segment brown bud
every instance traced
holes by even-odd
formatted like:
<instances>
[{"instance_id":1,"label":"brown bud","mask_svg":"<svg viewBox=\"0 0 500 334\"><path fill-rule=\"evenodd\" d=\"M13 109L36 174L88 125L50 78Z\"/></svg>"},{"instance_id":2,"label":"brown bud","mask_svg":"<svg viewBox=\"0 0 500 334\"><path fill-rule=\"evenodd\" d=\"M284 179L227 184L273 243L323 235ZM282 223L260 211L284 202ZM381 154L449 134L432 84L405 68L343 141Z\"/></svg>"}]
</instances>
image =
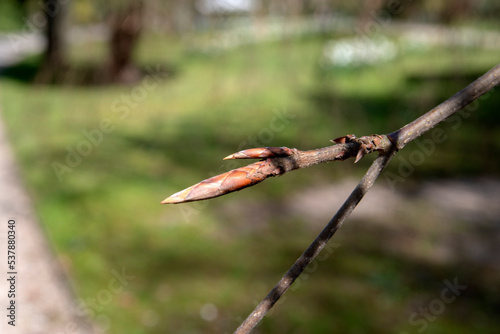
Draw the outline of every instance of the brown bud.
<instances>
[{"instance_id":1,"label":"brown bud","mask_svg":"<svg viewBox=\"0 0 500 334\"><path fill-rule=\"evenodd\" d=\"M253 159L262 158L279 157L288 156L294 153L290 148L284 147L263 147L261 148L255 148L243 150L232 154L224 158L223 160L236 159Z\"/></svg>"},{"instance_id":2,"label":"brown bud","mask_svg":"<svg viewBox=\"0 0 500 334\"><path fill-rule=\"evenodd\" d=\"M202 181L188 188L176 193L162 201L161 204L173 204L201 200L216 197L254 185L262 181L270 175L269 170L276 168L268 163L268 161L263 160L213 177Z\"/></svg>"}]
</instances>

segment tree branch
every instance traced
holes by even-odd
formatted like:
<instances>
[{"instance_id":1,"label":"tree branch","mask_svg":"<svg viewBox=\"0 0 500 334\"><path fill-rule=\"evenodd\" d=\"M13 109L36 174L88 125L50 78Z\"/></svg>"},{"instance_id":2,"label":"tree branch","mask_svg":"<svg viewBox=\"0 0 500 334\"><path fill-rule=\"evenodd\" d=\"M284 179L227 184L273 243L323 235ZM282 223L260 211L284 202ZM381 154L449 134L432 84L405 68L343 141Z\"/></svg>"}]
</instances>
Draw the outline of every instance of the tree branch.
<instances>
[{"instance_id":1,"label":"tree branch","mask_svg":"<svg viewBox=\"0 0 500 334\"><path fill-rule=\"evenodd\" d=\"M213 198L257 184L269 177L282 175L290 171L315 165L320 163L346 159L356 157L355 162L359 161L365 154L376 151L384 153L388 152L393 144L398 150L423 134L497 85L500 78L500 63L478 79L446 101L417 119L398 130L387 135L373 135L357 138L353 135L344 136L333 140L336 145L309 151L302 151L285 147L275 147L255 148L242 151L230 155L223 159L237 159L264 158L264 160L212 177L172 195L161 202L163 204L176 204Z\"/></svg>"},{"instance_id":2,"label":"tree branch","mask_svg":"<svg viewBox=\"0 0 500 334\"><path fill-rule=\"evenodd\" d=\"M499 64L449 99L409 124L394 132L387 135L374 135L357 138L353 135L349 135L333 140L336 145L309 151L302 151L285 147L271 147L250 149L234 153L224 159L264 158L257 162L208 179L175 194L162 201L163 204L187 202L205 199L219 196L254 185L269 177L280 175L292 170L311 166L324 162L339 160L344 160L351 157L356 157L356 162L366 154L376 151L380 153L358 185L324 229L265 298L234 333L239 334L248 333L254 328L305 269L315 258L353 210L387 165L396 152L407 144L431 129L439 123L463 108L499 84L500 74L500 64Z\"/></svg>"},{"instance_id":3,"label":"tree branch","mask_svg":"<svg viewBox=\"0 0 500 334\"><path fill-rule=\"evenodd\" d=\"M460 91L450 98L422 116L398 130L388 135L399 150L407 144L431 129L436 125L450 116L463 108L499 84L500 76L500 64L498 64L482 76Z\"/></svg>"},{"instance_id":4,"label":"tree branch","mask_svg":"<svg viewBox=\"0 0 500 334\"><path fill-rule=\"evenodd\" d=\"M261 320L304 270L315 258L353 210L387 165L394 154L408 143L431 129L440 122L463 108L499 84L500 74L500 64L499 64L465 88L446 101L414 121L400 129L388 135L394 145L391 150L380 155L373 163L361 181L324 229L292 266L261 303L253 311L234 333L236 334L248 334Z\"/></svg>"},{"instance_id":5,"label":"tree branch","mask_svg":"<svg viewBox=\"0 0 500 334\"><path fill-rule=\"evenodd\" d=\"M300 257L260 304L254 310L234 333L237 334L249 333L261 320L279 299L289 288L292 284L321 251L337 230L340 228L344 221L351 213L384 169L396 151L392 151L387 154L382 154L378 156L360 182L347 199L335 215L323 230Z\"/></svg>"},{"instance_id":6,"label":"tree branch","mask_svg":"<svg viewBox=\"0 0 500 334\"><path fill-rule=\"evenodd\" d=\"M387 136L374 135L357 138L353 135L348 135L333 140L336 145L326 147L308 151L302 151L285 147L277 147L255 148L241 151L228 156L223 160L236 159L266 158L264 160L212 177L172 195L160 203L165 204L174 204L213 198L257 184L269 177L279 176L293 170L312 166L321 163L339 160L344 160L356 156L355 162L359 161L364 155L375 151L386 152L391 148L392 144Z\"/></svg>"}]
</instances>

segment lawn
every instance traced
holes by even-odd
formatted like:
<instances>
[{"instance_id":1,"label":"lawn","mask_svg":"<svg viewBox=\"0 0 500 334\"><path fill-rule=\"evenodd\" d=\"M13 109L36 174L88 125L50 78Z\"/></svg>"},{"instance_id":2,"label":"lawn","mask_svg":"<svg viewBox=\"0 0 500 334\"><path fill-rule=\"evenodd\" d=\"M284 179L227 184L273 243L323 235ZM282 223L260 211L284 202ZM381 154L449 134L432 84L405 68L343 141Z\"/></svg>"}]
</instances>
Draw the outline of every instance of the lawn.
<instances>
[{"instance_id":1,"label":"lawn","mask_svg":"<svg viewBox=\"0 0 500 334\"><path fill-rule=\"evenodd\" d=\"M242 47L213 54L202 53L180 39L151 34L144 37L137 53L138 63L150 72L138 85L128 87L80 86L33 86L19 79L19 70L34 68L37 56L7 72L0 83L3 116L38 214L90 318L111 333L231 333L319 232L321 224L289 215L286 210L292 195L312 187L363 174L373 157L367 157L355 166L350 160L295 172L243 191L206 202L163 207L159 202L173 193L213 175L243 164L220 159L238 150L255 146L285 146L309 149L329 145L329 140L352 132L358 135L392 132L449 97L498 62L498 51L451 48L401 52L395 60L377 65L354 68L324 67L320 61L324 42L332 36L315 35ZM259 328L260 333L328 333L335 332L396 333L420 329L408 321L414 299L435 297L443 288L443 278L463 277L480 282L469 267L455 263L438 265L387 252L373 237L369 227L355 221L358 230L346 228L308 274L302 277ZM497 129L500 98L496 92L480 101L476 111L462 120L441 125L449 139L438 147L402 187L412 185L423 179L445 177L500 176L500 142ZM480 328L482 333L498 333L500 325L492 310L500 293L487 286L455 303L448 305L444 314L428 325L427 333L469 333ZM103 53L103 45L93 44L71 50L73 62L82 66L94 63ZM417 146L413 144L399 154L406 158ZM110 288L111 280L121 274L121 285ZM388 170L397 173L397 163ZM478 141L489 139L478 148Z\"/></svg>"}]
</instances>

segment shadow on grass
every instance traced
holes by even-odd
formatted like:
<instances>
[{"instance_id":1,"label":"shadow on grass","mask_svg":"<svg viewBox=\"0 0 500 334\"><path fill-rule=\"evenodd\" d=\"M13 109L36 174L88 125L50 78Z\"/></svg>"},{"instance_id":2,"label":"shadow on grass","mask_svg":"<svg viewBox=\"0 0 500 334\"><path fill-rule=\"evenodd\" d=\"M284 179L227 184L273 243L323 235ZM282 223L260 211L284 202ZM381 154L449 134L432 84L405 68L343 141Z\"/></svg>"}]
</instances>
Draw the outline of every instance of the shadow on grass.
<instances>
[{"instance_id":1,"label":"shadow on grass","mask_svg":"<svg viewBox=\"0 0 500 334\"><path fill-rule=\"evenodd\" d=\"M30 60L8 67L0 68L0 75L4 78L27 84L33 82L37 72L39 66L36 61Z\"/></svg>"},{"instance_id":2,"label":"shadow on grass","mask_svg":"<svg viewBox=\"0 0 500 334\"><path fill-rule=\"evenodd\" d=\"M4 68L0 68L0 76L7 79L26 84L45 84L57 86L72 86L85 87L120 84L120 82L112 81L109 74L108 66L103 64L86 64L71 66L64 66L55 73L51 74L50 80L41 79L40 72L42 60L42 56L33 56L20 63ZM164 65L155 64L154 66L145 65L132 69L137 73L134 80L124 83L130 85L136 84L149 75L154 75L162 80L175 78L178 75L179 69L170 64L162 64Z\"/></svg>"}]
</instances>

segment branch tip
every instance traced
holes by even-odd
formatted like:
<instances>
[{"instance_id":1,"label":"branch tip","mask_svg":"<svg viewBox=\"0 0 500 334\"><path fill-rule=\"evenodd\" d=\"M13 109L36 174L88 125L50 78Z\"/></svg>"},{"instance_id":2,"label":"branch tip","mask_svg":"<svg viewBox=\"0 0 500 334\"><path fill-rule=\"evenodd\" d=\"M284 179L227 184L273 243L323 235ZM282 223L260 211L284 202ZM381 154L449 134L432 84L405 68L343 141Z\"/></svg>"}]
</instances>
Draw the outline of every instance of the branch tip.
<instances>
[{"instance_id":1,"label":"branch tip","mask_svg":"<svg viewBox=\"0 0 500 334\"><path fill-rule=\"evenodd\" d=\"M196 185L195 185L180 191L168 197L161 202L161 204L175 204L184 202L188 201L185 199L190 195L191 191Z\"/></svg>"}]
</instances>

